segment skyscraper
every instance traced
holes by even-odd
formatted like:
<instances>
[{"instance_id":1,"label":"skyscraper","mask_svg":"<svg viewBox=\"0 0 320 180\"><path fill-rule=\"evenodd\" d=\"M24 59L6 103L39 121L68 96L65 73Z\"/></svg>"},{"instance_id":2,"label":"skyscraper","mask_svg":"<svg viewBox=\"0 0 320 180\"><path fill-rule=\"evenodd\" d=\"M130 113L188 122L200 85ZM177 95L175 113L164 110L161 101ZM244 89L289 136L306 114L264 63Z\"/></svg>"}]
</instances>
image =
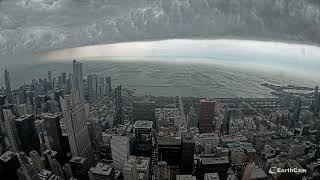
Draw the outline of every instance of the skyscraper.
<instances>
[{"instance_id":1,"label":"skyscraper","mask_svg":"<svg viewBox=\"0 0 320 180\"><path fill-rule=\"evenodd\" d=\"M7 135L9 139L12 150L16 152L19 150L20 144L20 139L19 141L17 130L15 124L14 117L11 111L12 110L6 109L3 110L4 122L4 127L6 131Z\"/></svg>"},{"instance_id":2,"label":"skyscraper","mask_svg":"<svg viewBox=\"0 0 320 180\"><path fill-rule=\"evenodd\" d=\"M52 76L52 72L50 71L48 71L48 81L50 89L51 89L55 88L53 86Z\"/></svg>"},{"instance_id":3,"label":"skyscraper","mask_svg":"<svg viewBox=\"0 0 320 180\"><path fill-rule=\"evenodd\" d=\"M70 94L71 90L74 89L73 75L74 74L70 73L69 72L66 84L65 92L66 94Z\"/></svg>"},{"instance_id":4,"label":"skyscraper","mask_svg":"<svg viewBox=\"0 0 320 180\"><path fill-rule=\"evenodd\" d=\"M299 120L300 113L301 109L301 103L302 105L301 98L302 97L296 97L294 104L293 115L293 127L296 127L297 123Z\"/></svg>"},{"instance_id":5,"label":"skyscraper","mask_svg":"<svg viewBox=\"0 0 320 180\"><path fill-rule=\"evenodd\" d=\"M106 88L109 94L111 93L112 88L111 77L106 77L105 79L107 87L108 88Z\"/></svg>"},{"instance_id":6,"label":"skyscraper","mask_svg":"<svg viewBox=\"0 0 320 180\"><path fill-rule=\"evenodd\" d=\"M97 99L97 95L98 81L98 76L94 74L95 75L88 75L87 79L88 81L88 88L89 96L90 100L95 100Z\"/></svg>"},{"instance_id":7,"label":"skyscraper","mask_svg":"<svg viewBox=\"0 0 320 180\"><path fill-rule=\"evenodd\" d=\"M21 117L17 118L15 121L16 126L18 135L21 143L21 150L27 153L28 153L32 150L36 150L39 151L40 149L40 144L39 140L35 126L34 122L35 120L35 116L33 115L28 114L28 115Z\"/></svg>"},{"instance_id":8,"label":"skyscraper","mask_svg":"<svg viewBox=\"0 0 320 180\"><path fill-rule=\"evenodd\" d=\"M121 85L119 86L117 86L115 90L116 109L115 109L116 111L114 120L114 124L117 125L122 125L123 123L123 105L122 90Z\"/></svg>"},{"instance_id":9,"label":"skyscraper","mask_svg":"<svg viewBox=\"0 0 320 180\"><path fill-rule=\"evenodd\" d=\"M61 73L62 80L62 84L65 85L67 82L67 76L65 72Z\"/></svg>"},{"instance_id":10,"label":"skyscraper","mask_svg":"<svg viewBox=\"0 0 320 180\"><path fill-rule=\"evenodd\" d=\"M141 156L151 156L152 150L152 132L153 122L151 121L146 121L138 120L140 121L136 121L134 125L135 137L135 154Z\"/></svg>"},{"instance_id":11,"label":"skyscraper","mask_svg":"<svg viewBox=\"0 0 320 180\"><path fill-rule=\"evenodd\" d=\"M82 63L78 62L75 60L73 60L73 72L74 90L78 91L79 93L79 97L80 101L84 101L84 93L83 78Z\"/></svg>"},{"instance_id":12,"label":"skyscraper","mask_svg":"<svg viewBox=\"0 0 320 180\"><path fill-rule=\"evenodd\" d=\"M47 135L49 142L50 149L59 152L60 154L64 153L62 151L61 140L62 142L62 133L60 125L60 119L59 115L55 114L45 114L43 118L44 118L45 130L46 128Z\"/></svg>"},{"instance_id":13,"label":"skyscraper","mask_svg":"<svg viewBox=\"0 0 320 180\"><path fill-rule=\"evenodd\" d=\"M181 134L182 149L181 154L181 165L180 167L181 173L189 173L192 171L193 165L194 156L195 144L193 134L190 132L185 132Z\"/></svg>"},{"instance_id":14,"label":"skyscraper","mask_svg":"<svg viewBox=\"0 0 320 180\"><path fill-rule=\"evenodd\" d=\"M5 69L4 75L5 81L6 93L8 102L11 103L13 102L13 99L11 89L11 85L9 72Z\"/></svg>"},{"instance_id":15,"label":"skyscraper","mask_svg":"<svg viewBox=\"0 0 320 180\"><path fill-rule=\"evenodd\" d=\"M78 95L76 94L70 94L72 95L67 95L66 94L64 98L61 97L61 108L63 112L64 119L66 123L67 129L68 138L71 151L72 156L85 157L90 161L93 160L93 155L87 124L87 115L86 111L85 106L83 103L78 100Z\"/></svg>"},{"instance_id":16,"label":"skyscraper","mask_svg":"<svg viewBox=\"0 0 320 180\"><path fill-rule=\"evenodd\" d=\"M228 107L226 107L224 112L223 127L222 125L223 129L222 130L224 135L228 135L229 134L230 124L232 110Z\"/></svg>"},{"instance_id":17,"label":"skyscraper","mask_svg":"<svg viewBox=\"0 0 320 180\"><path fill-rule=\"evenodd\" d=\"M215 112L215 101L213 100L201 100L200 103L199 120L199 129L200 133L209 133L213 132L214 128L214 122L213 124Z\"/></svg>"},{"instance_id":18,"label":"skyscraper","mask_svg":"<svg viewBox=\"0 0 320 180\"><path fill-rule=\"evenodd\" d=\"M313 110L315 117L318 117L319 116L320 104L319 88L317 85L315 88L314 96L313 105Z\"/></svg>"},{"instance_id":19,"label":"skyscraper","mask_svg":"<svg viewBox=\"0 0 320 180\"><path fill-rule=\"evenodd\" d=\"M130 149L129 138L124 136L112 136L112 138L110 142L111 146L111 150L113 162L115 167L122 172L124 163L125 162L130 153Z\"/></svg>"}]
</instances>

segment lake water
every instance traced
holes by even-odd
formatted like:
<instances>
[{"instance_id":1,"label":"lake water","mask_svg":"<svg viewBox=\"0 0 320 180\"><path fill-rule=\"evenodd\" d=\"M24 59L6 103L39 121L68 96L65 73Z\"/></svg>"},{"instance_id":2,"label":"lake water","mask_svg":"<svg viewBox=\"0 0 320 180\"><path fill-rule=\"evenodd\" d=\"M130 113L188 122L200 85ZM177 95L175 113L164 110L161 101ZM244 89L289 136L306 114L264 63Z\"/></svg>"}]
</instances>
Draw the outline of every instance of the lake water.
<instances>
[{"instance_id":1,"label":"lake water","mask_svg":"<svg viewBox=\"0 0 320 180\"><path fill-rule=\"evenodd\" d=\"M270 90L259 83L290 84L314 86L319 82L320 72L320 48L316 46L299 44L293 44L277 42L226 39L214 40L173 39L169 40L123 43L89 46L54 51L34 56L33 66L15 68L12 73L15 84L20 84L24 81L39 76L46 76L46 72L50 70L57 74L63 71L71 72L72 64L72 59L76 59L84 63L84 74L97 74L103 76L111 76L115 84L122 84L132 89L136 89L136 93L169 96L199 96L222 97L270 97ZM23 68L27 68L28 74L21 72Z\"/></svg>"}]
</instances>

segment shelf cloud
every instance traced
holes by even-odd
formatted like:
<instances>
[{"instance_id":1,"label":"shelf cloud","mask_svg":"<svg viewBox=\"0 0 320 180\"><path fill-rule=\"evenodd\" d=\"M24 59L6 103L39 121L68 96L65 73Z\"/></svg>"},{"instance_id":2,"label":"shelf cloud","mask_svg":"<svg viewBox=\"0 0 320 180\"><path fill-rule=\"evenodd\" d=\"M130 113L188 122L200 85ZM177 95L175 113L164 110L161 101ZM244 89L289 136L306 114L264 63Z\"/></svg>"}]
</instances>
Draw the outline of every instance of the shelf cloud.
<instances>
[{"instance_id":1,"label":"shelf cloud","mask_svg":"<svg viewBox=\"0 0 320 180\"><path fill-rule=\"evenodd\" d=\"M320 43L320 1L315 0L232 0L116 0L1 0L0 5L0 55L12 55L28 53L38 53L58 49L113 42L136 41L154 39L187 38L221 38L232 37L244 39L263 39L279 41L302 41L308 43Z\"/></svg>"}]
</instances>

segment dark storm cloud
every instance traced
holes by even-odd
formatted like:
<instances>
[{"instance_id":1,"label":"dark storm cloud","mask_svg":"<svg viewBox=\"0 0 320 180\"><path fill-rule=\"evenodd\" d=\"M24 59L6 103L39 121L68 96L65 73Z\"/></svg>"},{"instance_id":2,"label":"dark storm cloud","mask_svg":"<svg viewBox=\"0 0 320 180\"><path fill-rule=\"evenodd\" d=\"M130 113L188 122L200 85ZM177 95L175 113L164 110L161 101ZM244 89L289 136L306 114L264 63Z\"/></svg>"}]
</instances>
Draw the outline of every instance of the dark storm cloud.
<instances>
[{"instance_id":1,"label":"dark storm cloud","mask_svg":"<svg viewBox=\"0 0 320 180\"><path fill-rule=\"evenodd\" d=\"M286 40L305 41L315 43L320 43L320 0L314 0L1 0L0 5L0 54L5 55L12 54L37 53L49 50L93 44L98 44L111 42L188 37L195 37L199 38L209 37L213 38L230 36L234 37L255 39L260 38L276 40Z\"/></svg>"}]
</instances>

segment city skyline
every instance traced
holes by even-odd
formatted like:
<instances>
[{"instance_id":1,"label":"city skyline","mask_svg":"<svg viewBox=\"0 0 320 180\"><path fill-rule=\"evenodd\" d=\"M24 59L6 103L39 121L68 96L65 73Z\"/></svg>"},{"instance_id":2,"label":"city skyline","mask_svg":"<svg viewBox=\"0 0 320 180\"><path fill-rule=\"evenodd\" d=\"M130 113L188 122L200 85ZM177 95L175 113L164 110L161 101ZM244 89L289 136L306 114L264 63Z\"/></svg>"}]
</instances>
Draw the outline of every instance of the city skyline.
<instances>
[{"instance_id":1,"label":"city skyline","mask_svg":"<svg viewBox=\"0 0 320 180\"><path fill-rule=\"evenodd\" d=\"M0 180L320 180L320 0L0 0Z\"/></svg>"},{"instance_id":2,"label":"city skyline","mask_svg":"<svg viewBox=\"0 0 320 180\"><path fill-rule=\"evenodd\" d=\"M147 179L200 179L214 178L225 179L235 177L246 179L280 179L287 177L299 180L303 177L318 178L318 174L311 174L318 166L317 160L320 156L319 135L319 110L320 104L318 86L314 87L287 85L277 85L265 83L259 85L269 88L273 97L267 98L236 98L164 97L135 95L134 90L111 84L112 77L100 77L94 74L88 74L87 78L83 78L81 62L74 60L70 64L73 70L67 77L66 71L57 76L52 76L52 72L48 71L46 78L40 78L15 90L11 90L9 72L5 71L7 77L7 86L1 93L5 100L1 106L4 119L2 122L1 143L2 152L6 152L0 158L6 158L17 163L14 170L4 176L14 178L16 173L20 180L24 177L40 177L64 179L70 177L94 180L99 177L133 180L141 176ZM278 163L283 157L287 169L274 169L268 162ZM306 156L310 156L309 165L301 165L299 159ZM273 139L279 147L280 143L290 149L278 149L271 143ZM23 159L29 157L20 153L30 154L31 164ZM299 173L294 172L293 168L299 168ZM271 139L264 137L271 133ZM82 89L84 96L79 96ZM6 95L11 93L12 99ZM47 168L43 164L48 163Z\"/></svg>"}]
</instances>

